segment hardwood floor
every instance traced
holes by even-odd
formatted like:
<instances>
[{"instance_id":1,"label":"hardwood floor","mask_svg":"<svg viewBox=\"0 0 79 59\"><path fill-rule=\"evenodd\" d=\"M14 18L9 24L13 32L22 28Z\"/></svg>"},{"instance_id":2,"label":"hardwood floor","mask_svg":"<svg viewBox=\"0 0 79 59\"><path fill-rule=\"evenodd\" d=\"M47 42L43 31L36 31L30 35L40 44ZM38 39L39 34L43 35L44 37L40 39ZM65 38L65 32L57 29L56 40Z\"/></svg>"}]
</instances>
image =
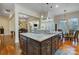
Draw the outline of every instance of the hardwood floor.
<instances>
[{"instance_id":1,"label":"hardwood floor","mask_svg":"<svg viewBox=\"0 0 79 59\"><path fill-rule=\"evenodd\" d=\"M64 45L61 45L59 49L56 51L55 55L79 55L79 42L70 41L66 41L62 44Z\"/></svg>"},{"instance_id":2,"label":"hardwood floor","mask_svg":"<svg viewBox=\"0 0 79 59\"><path fill-rule=\"evenodd\" d=\"M21 51L17 43L17 46L14 42L16 41L15 40L14 36L10 35L2 35L1 33L0 38L0 55L17 55L21 54Z\"/></svg>"},{"instance_id":3,"label":"hardwood floor","mask_svg":"<svg viewBox=\"0 0 79 59\"><path fill-rule=\"evenodd\" d=\"M4 35L6 36L0 35L0 55L20 55L21 53L21 49L19 48L19 44L16 44L15 46L14 40L15 38L10 35ZM79 41L76 45L76 42L69 41L65 41L56 52L55 55L79 55Z\"/></svg>"}]
</instances>

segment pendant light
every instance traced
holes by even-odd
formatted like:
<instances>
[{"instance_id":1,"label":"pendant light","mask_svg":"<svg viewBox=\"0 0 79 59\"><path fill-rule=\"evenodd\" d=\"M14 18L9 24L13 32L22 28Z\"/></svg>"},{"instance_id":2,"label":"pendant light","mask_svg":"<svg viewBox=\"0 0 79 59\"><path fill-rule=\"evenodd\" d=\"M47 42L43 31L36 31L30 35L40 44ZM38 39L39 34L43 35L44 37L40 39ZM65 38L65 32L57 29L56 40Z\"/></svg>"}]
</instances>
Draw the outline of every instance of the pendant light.
<instances>
[{"instance_id":1,"label":"pendant light","mask_svg":"<svg viewBox=\"0 0 79 59\"><path fill-rule=\"evenodd\" d=\"M48 13L49 9L48 11L49 7L48 9L49 4L47 3L46 2L47 6L47 18L45 19L48 19Z\"/></svg>"},{"instance_id":2,"label":"pendant light","mask_svg":"<svg viewBox=\"0 0 79 59\"><path fill-rule=\"evenodd\" d=\"M43 5L41 3L40 7L41 5L41 14L40 12L41 16L40 16L42 20L44 18L43 11Z\"/></svg>"},{"instance_id":3,"label":"pendant light","mask_svg":"<svg viewBox=\"0 0 79 59\"><path fill-rule=\"evenodd\" d=\"M49 19L51 15L50 16L50 12L51 14L50 9L52 9L52 3L46 3L45 5L41 4L40 7L41 5L41 14L40 12L41 16L40 15L41 19L45 19L43 18ZM46 14L48 15L44 16L44 12L43 7L47 6L45 7L47 7L47 13Z\"/></svg>"},{"instance_id":4,"label":"pendant light","mask_svg":"<svg viewBox=\"0 0 79 59\"><path fill-rule=\"evenodd\" d=\"M52 3L47 3L47 18L45 19L49 19L51 15L50 13L52 12L50 11L52 8Z\"/></svg>"},{"instance_id":5,"label":"pendant light","mask_svg":"<svg viewBox=\"0 0 79 59\"><path fill-rule=\"evenodd\" d=\"M64 20L66 20L65 16L66 18L66 11L68 10L64 10Z\"/></svg>"}]
</instances>

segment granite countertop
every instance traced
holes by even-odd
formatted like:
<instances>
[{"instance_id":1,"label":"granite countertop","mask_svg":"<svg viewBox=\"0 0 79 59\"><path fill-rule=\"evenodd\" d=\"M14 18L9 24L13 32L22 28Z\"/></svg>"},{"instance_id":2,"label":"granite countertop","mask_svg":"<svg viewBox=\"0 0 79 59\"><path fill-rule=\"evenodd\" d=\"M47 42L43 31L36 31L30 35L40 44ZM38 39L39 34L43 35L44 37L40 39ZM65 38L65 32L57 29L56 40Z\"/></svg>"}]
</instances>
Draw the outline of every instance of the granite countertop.
<instances>
[{"instance_id":1,"label":"granite countertop","mask_svg":"<svg viewBox=\"0 0 79 59\"><path fill-rule=\"evenodd\" d=\"M63 32L55 32L51 34L39 33L40 34L36 33L20 33L21 35L31 38L40 42L47 39L51 37L62 33Z\"/></svg>"}]
</instances>

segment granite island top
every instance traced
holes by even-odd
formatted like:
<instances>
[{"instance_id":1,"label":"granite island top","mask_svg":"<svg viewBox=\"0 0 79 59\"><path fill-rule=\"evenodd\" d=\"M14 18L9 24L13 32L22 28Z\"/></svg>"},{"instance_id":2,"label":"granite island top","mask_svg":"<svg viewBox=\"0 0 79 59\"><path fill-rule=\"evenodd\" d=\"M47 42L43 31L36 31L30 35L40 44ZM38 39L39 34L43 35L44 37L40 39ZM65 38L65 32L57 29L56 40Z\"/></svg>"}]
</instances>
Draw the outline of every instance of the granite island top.
<instances>
[{"instance_id":1,"label":"granite island top","mask_svg":"<svg viewBox=\"0 0 79 59\"><path fill-rule=\"evenodd\" d=\"M19 34L33 39L40 42L49 38L62 33L63 32L57 32L59 31L52 33L51 34L41 33L37 34L39 33L27 33L29 32L25 33L21 33Z\"/></svg>"}]
</instances>

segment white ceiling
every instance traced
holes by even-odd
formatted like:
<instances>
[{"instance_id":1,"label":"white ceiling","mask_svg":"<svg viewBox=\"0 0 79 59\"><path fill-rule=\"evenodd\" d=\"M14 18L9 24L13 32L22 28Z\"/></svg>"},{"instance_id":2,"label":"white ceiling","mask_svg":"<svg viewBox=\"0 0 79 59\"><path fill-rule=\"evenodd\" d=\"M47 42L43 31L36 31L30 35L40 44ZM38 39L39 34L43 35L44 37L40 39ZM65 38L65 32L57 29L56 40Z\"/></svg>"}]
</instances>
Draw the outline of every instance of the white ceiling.
<instances>
[{"instance_id":1,"label":"white ceiling","mask_svg":"<svg viewBox=\"0 0 79 59\"><path fill-rule=\"evenodd\" d=\"M0 3L0 15L3 16L8 16L12 13L14 12L14 4L12 3ZM7 13L5 10L7 9L11 11Z\"/></svg>"},{"instance_id":2,"label":"white ceiling","mask_svg":"<svg viewBox=\"0 0 79 59\"><path fill-rule=\"evenodd\" d=\"M24 7L29 9L38 13L47 13L48 9L49 10L51 15L56 15L63 14L65 9L66 10L68 11L66 12L71 12L78 11L79 9L79 3L49 3L48 5L45 3L20 3L20 5L22 5ZM59 5L59 7L57 8L54 6ZM49 7L52 5L52 8Z\"/></svg>"},{"instance_id":3,"label":"white ceiling","mask_svg":"<svg viewBox=\"0 0 79 59\"><path fill-rule=\"evenodd\" d=\"M50 11L50 15L53 15L51 16L56 15L63 14L65 9L66 10L68 11L66 12L70 12L79 11L79 3L49 3L48 5L45 3L19 3L19 5L20 5L31 10L36 12L40 14L43 13L41 14L45 14L49 11ZM4 11L5 9L9 9L11 14L13 11L14 13L14 3L0 3L0 15L8 16L10 14L5 13ZM57 8L54 6L59 5L59 7ZM49 7L52 6L52 8Z\"/></svg>"}]
</instances>

